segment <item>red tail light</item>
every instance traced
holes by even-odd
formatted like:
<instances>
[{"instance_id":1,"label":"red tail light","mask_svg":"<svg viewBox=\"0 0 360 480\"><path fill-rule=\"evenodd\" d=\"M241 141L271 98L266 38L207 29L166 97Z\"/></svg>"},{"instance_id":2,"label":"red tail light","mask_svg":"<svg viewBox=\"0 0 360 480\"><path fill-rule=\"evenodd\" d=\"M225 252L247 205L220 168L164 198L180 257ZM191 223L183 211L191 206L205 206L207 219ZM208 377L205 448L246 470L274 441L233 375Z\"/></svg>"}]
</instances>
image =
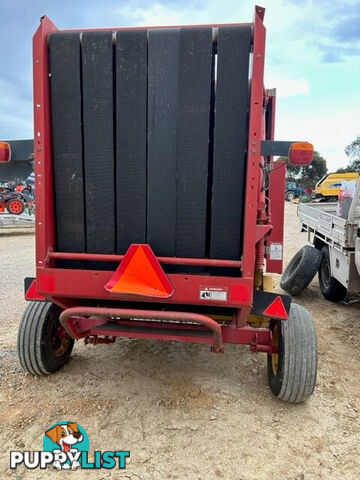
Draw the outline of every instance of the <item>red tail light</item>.
<instances>
[{"instance_id":1,"label":"red tail light","mask_svg":"<svg viewBox=\"0 0 360 480\"><path fill-rule=\"evenodd\" d=\"M289 151L288 158L290 164L295 166L308 165L312 162L314 153L312 144L307 142L297 142L292 144L291 145Z\"/></svg>"},{"instance_id":2,"label":"red tail light","mask_svg":"<svg viewBox=\"0 0 360 480\"><path fill-rule=\"evenodd\" d=\"M10 162L11 158L11 149L9 144L5 142L0 142L0 162L5 163Z\"/></svg>"}]
</instances>

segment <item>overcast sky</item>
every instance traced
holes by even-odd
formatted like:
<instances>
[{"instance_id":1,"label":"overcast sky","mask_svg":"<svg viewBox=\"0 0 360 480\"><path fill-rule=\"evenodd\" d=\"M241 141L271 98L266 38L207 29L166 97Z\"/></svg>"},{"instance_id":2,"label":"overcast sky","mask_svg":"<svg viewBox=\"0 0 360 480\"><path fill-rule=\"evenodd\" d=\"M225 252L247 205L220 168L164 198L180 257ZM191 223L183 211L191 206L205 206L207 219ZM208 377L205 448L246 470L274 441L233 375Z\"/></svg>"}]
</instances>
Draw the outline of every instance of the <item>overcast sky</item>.
<instances>
[{"instance_id":1,"label":"overcast sky","mask_svg":"<svg viewBox=\"0 0 360 480\"><path fill-rule=\"evenodd\" d=\"M266 6L265 23L267 30L267 48L265 81L268 88L277 87L277 103L276 140L304 139L312 142L317 150L327 159L329 169L333 170L349 162L343 150L360 132L360 0L319 0L315 1L299 0L272 0L259 2L261 6ZM59 28L71 28L113 26L191 24L206 23L247 22L252 20L254 3L248 0L177 0L173 1L121 0L0 0L0 108L0 139L33 138L32 105L31 39L42 15L47 14Z\"/></svg>"}]
</instances>

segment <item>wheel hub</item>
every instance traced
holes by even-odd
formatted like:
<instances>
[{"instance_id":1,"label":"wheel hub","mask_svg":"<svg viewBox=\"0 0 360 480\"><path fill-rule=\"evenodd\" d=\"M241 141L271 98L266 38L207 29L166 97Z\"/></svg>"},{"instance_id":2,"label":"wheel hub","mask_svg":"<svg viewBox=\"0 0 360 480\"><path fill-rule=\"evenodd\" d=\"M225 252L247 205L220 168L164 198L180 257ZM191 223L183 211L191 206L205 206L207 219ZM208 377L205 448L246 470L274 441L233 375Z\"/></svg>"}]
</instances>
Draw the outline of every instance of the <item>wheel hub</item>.
<instances>
[{"instance_id":1,"label":"wheel hub","mask_svg":"<svg viewBox=\"0 0 360 480\"><path fill-rule=\"evenodd\" d=\"M11 205L10 203L9 207L12 212L17 214L17 213L21 212L22 208L22 203L19 201L13 201L15 202L11 202Z\"/></svg>"},{"instance_id":2,"label":"wheel hub","mask_svg":"<svg viewBox=\"0 0 360 480\"><path fill-rule=\"evenodd\" d=\"M55 328L51 341L51 347L55 355L60 357L61 356L65 353L68 347L69 343L69 338L61 325L60 324Z\"/></svg>"}]
</instances>

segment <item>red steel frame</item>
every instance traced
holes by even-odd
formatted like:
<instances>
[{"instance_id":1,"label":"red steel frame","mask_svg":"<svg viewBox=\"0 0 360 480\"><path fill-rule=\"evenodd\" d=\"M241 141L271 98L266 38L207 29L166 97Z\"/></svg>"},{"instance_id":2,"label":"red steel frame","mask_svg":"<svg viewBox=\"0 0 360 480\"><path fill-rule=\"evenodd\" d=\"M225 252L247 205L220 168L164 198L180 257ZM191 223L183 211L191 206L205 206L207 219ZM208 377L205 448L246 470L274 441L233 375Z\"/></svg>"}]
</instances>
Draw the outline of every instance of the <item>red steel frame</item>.
<instances>
[{"instance_id":1,"label":"red steel frame","mask_svg":"<svg viewBox=\"0 0 360 480\"><path fill-rule=\"evenodd\" d=\"M253 344L253 351L271 351L271 332L266 329L255 329L246 325L252 306L255 271L261 269L264 259L264 237L281 221L277 228L282 229L283 213L277 209L271 216L265 213L265 202L261 191L263 158L260 152L261 141L264 137L264 112L266 93L263 86L265 45L264 9L256 6L253 27L250 109L244 229L245 234L243 258L237 261L223 260L158 257L158 261L162 264L233 267L241 269L242 275L237 278L199 275L167 274L174 289L173 295L167 299L152 298L151 302L157 303L234 307L238 310L227 327L221 327L223 342ZM111 255L55 252L55 246L51 122L51 109L47 36L58 29L47 17L43 17L33 41L35 152L36 202L36 258L37 292L65 308L77 307L81 309L82 299L114 300L119 301L119 307L126 305L125 301L134 301L134 296L123 294L114 294L105 290L104 286L115 272L96 270L66 269L55 268L55 259L122 261L123 255ZM199 291L202 287L219 288L227 292L227 301L200 300ZM101 307L87 312L87 317L81 320L87 324L87 336L97 335L93 317L101 315ZM209 328L214 321L208 316L207 325L194 314L182 314L189 320ZM64 328L70 333L72 323L71 316L65 315ZM117 308L117 316L131 317L131 311ZM171 311L161 317L158 311L156 318L164 321L172 316ZM144 333L137 336L160 338L153 333ZM214 344L214 351L220 351L222 347L217 340ZM148 297L137 297L136 301L150 302ZM150 318L145 309L138 318ZM202 337L192 336L192 341L204 341ZM119 336L119 331L106 334ZM191 325L195 332L199 326ZM126 336L126 332L122 332L121 336ZM72 332L73 337L79 334ZM161 338L170 338L165 335Z\"/></svg>"}]
</instances>

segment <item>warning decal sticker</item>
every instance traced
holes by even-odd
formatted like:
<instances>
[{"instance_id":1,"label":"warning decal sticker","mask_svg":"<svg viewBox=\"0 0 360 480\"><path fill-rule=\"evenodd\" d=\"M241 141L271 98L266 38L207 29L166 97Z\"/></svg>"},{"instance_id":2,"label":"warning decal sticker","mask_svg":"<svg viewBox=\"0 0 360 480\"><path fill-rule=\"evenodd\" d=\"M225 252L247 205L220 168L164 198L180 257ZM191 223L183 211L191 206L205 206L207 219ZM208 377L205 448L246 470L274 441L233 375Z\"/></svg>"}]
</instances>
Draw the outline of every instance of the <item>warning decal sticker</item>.
<instances>
[{"instance_id":1,"label":"warning decal sticker","mask_svg":"<svg viewBox=\"0 0 360 480\"><path fill-rule=\"evenodd\" d=\"M228 296L227 288L223 287L218 287L200 286L200 297L199 295L200 300L226 301Z\"/></svg>"},{"instance_id":2,"label":"warning decal sticker","mask_svg":"<svg viewBox=\"0 0 360 480\"><path fill-rule=\"evenodd\" d=\"M283 247L281 243L273 243L271 244L270 245L270 260L282 260L283 256Z\"/></svg>"}]
</instances>

